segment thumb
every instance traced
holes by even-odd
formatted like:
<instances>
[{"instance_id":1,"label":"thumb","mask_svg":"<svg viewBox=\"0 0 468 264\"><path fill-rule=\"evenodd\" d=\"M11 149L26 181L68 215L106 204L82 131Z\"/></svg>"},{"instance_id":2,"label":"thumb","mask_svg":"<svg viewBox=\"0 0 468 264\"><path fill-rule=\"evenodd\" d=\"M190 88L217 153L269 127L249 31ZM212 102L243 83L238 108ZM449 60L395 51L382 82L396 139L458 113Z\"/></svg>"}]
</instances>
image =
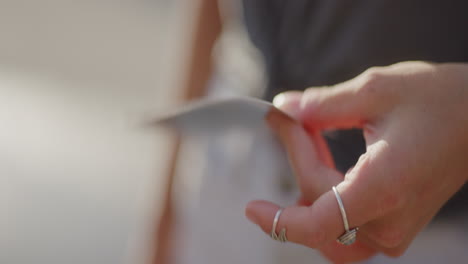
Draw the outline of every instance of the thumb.
<instances>
[{"instance_id":1,"label":"thumb","mask_svg":"<svg viewBox=\"0 0 468 264\"><path fill-rule=\"evenodd\" d=\"M303 93L298 91L289 91L289 92L278 94L273 101L274 106L287 114L297 120L299 119L301 110L300 108L300 104ZM331 168L335 167L332 155L324 138L318 130L305 128L312 140L311 144L315 145L318 157L325 165ZM297 131L302 129L300 128L290 122L284 121L280 121L276 126L272 126L273 130L278 134L280 139L290 152L296 150L296 151L301 147L297 144L293 144L295 140L297 142L298 135L292 135L291 129L285 129L290 133L281 133L280 130L286 130L284 129L274 129L274 127L283 127L281 128L289 127L294 129ZM302 140L307 143L310 139L303 137ZM288 149L288 146L292 146L297 145L291 149ZM270 117L270 125L274 120ZM305 158L313 158L313 155ZM303 132L298 134L304 134Z\"/></svg>"},{"instance_id":2,"label":"thumb","mask_svg":"<svg viewBox=\"0 0 468 264\"><path fill-rule=\"evenodd\" d=\"M392 100L391 78L380 71L376 70L368 70L359 76L351 80L331 87L315 88L310 88L305 91L301 99L300 106L301 110L300 119L307 127L322 128L339 128L344 129L356 127L361 128L365 123L375 119L378 115L384 111Z\"/></svg>"}]
</instances>

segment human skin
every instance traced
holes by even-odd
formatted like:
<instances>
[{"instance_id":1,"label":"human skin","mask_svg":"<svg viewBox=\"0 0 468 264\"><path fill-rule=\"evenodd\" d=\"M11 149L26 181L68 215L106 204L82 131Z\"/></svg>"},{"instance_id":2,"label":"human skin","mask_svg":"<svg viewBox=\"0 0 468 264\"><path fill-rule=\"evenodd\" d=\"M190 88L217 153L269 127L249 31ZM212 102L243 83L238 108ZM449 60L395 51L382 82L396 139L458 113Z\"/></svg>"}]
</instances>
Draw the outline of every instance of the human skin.
<instances>
[{"instance_id":1,"label":"human skin","mask_svg":"<svg viewBox=\"0 0 468 264\"><path fill-rule=\"evenodd\" d=\"M308 89L303 92L287 92L275 97L275 105L296 118L300 122L293 122L277 116L270 116L267 120L287 150L302 196L296 205L286 207L281 215L276 231L286 227L288 241L319 249L331 262L340 263L364 260L379 252L395 257L403 254L416 236L434 216L445 202L459 190L468 179L468 64L457 63L437 64L422 62L403 62L386 67L371 68L352 80L330 87ZM344 175L334 168L330 153L320 134L323 130L357 128L363 129L367 148L355 166ZM251 201L246 208L246 216L266 233L270 233L274 216L279 206L267 201ZM339 245L336 240L344 231L342 219L332 187L336 186L344 203L350 227L359 227L357 242L350 246Z\"/></svg>"}]
</instances>

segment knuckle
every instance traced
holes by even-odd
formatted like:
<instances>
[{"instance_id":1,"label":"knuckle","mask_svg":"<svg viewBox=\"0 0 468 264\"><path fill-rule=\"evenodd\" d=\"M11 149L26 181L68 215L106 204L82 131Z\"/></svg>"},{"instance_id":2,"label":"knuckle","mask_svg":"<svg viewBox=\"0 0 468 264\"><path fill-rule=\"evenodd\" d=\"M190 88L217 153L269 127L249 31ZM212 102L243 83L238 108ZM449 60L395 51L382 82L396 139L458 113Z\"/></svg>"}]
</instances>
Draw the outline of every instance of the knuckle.
<instances>
[{"instance_id":1,"label":"knuckle","mask_svg":"<svg viewBox=\"0 0 468 264\"><path fill-rule=\"evenodd\" d=\"M383 67L373 66L375 67L371 67L364 71L363 74L365 76L371 77L374 76L374 77L382 74L384 70L384 67Z\"/></svg>"},{"instance_id":2,"label":"knuckle","mask_svg":"<svg viewBox=\"0 0 468 264\"><path fill-rule=\"evenodd\" d=\"M357 162L353 168L347 174L346 172L345 178L348 179L358 177L360 181L365 181L366 183L368 179L373 176L371 171L369 171L369 167L371 164L371 158L368 152L366 152L360 156Z\"/></svg>"},{"instance_id":3,"label":"knuckle","mask_svg":"<svg viewBox=\"0 0 468 264\"><path fill-rule=\"evenodd\" d=\"M383 92L387 92L385 91L389 90L384 87L387 81L387 77L383 69L378 67L370 68L363 73L361 77L362 82L358 89L357 89L356 93L361 96L365 96L367 98L375 98L384 95Z\"/></svg>"},{"instance_id":4,"label":"knuckle","mask_svg":"<svg viewBox=\"0 0 468 264\"><path fill-rule=\"evenodd\" d=\"M370 88L374 88L379 87L379 83L380 85L386 78L385 74L383 69L379 67L372 67L365 71L363 75L364 81L364 86L368 86Z\"/></svg>"}]
</instances>

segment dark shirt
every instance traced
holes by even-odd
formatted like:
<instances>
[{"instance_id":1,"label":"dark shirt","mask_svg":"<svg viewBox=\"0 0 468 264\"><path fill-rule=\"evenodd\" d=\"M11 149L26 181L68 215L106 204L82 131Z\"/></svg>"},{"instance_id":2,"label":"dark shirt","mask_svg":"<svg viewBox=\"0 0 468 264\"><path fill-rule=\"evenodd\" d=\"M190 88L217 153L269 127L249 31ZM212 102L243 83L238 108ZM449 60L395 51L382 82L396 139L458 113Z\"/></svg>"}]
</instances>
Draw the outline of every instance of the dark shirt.
<instances>
[{"instance_id":1,"label":"dark shirt","mask_svg":"<svg viewBox=\"0 0 468 264\"><path fill-rule=\"evenodd\" d=\"M314 86L329 86L353 78L368 68L375 66L384 66L403 61L418 60L437 62L468 62L468 0L355 0L351 1L341 0L243 0L245 23L252 42L257 46L264 56L268 81L268 88L264 98L270 100L274 95L287 90L302 90ZM356 163L357 159L365 150L365 144L361 131L357 130L332 132L326 136L339 170L343 172ZM448 204L442 211L442 215L450 215L460 209L468 210L468 187L465 186Z\"/></svg>"}]
</instances>

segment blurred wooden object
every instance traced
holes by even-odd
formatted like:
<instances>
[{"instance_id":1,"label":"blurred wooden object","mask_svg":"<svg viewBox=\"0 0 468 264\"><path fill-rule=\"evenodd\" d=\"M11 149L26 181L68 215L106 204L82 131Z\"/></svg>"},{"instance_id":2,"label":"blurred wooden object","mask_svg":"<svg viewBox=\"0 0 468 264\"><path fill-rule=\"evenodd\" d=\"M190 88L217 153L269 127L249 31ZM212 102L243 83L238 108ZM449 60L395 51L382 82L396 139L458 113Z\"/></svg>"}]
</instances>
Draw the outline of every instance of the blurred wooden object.
<instances>
[{"instance_id":1,"label":"blurred wooden object","mask_svg":"<svg viewBox=\"0 0 468 264\"><path fill-rule=\"evenodd\" d=\"M181 101L189 101L204 96L207 84L211 76L213 66L211 57L213 46L221 31L221 20L219 12L217 0L199 0L198 6L193 10L197 13L193 33L192 42L190 45L190 52L187 61L188 66L186 76L186 82L182 88ZM172 197L174 177L175 178L182 138L175 136L170 151L170 162L166 174L167 177L164 196L165 200L157 229L155 254L153 264L170 264L173 258L171 257L172 249L172 241L175 215L174 214Z\"/></svg>"}]
</instances>

